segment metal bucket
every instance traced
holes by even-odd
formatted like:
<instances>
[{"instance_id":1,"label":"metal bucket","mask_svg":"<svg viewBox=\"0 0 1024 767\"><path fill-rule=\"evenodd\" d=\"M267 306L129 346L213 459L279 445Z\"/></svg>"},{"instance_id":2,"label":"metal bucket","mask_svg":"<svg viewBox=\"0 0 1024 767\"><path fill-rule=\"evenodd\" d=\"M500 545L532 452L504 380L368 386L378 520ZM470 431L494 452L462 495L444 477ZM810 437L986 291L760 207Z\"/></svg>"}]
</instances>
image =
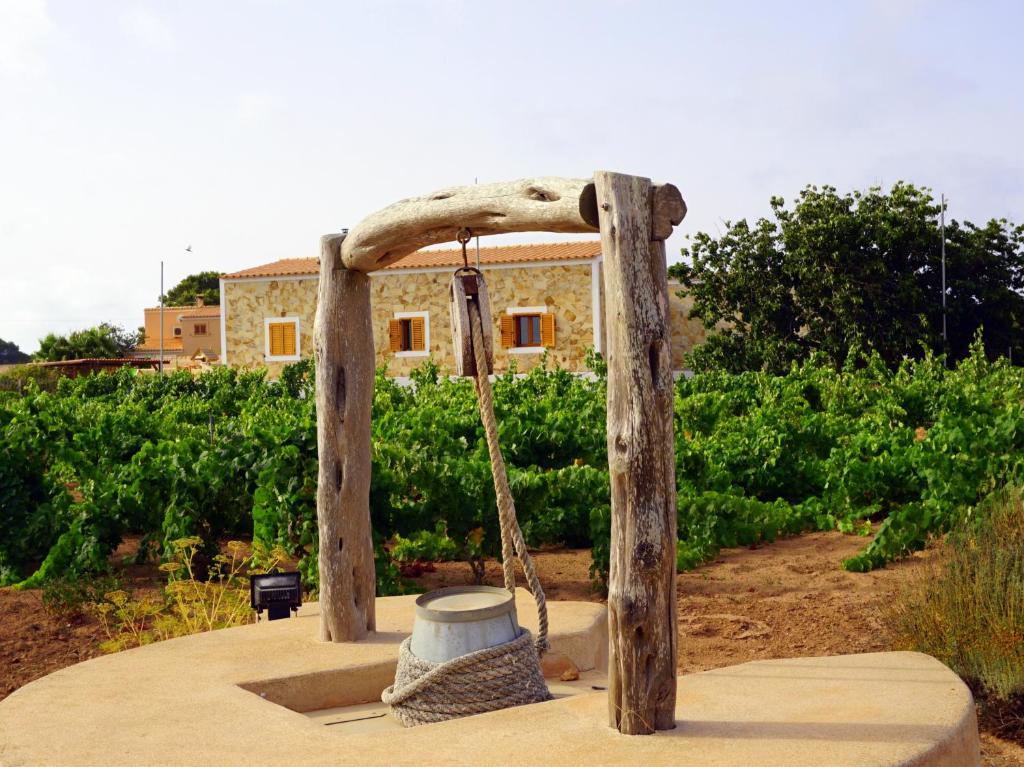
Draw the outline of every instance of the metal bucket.
<instances>
[{"instance_id":1,"label":"metal bucket","mask_svg":"<svg viewBox=\"0 0 1024 767\"><path fill-rule=\"evenodd\" d=\"M416 614L410 648L413 655L431 662L443 662L482 649L511 641L520 635L513 594L505 589L486 586L458 586L439 589L420 596L416 601Z\"/></svg>"}]
</instances>

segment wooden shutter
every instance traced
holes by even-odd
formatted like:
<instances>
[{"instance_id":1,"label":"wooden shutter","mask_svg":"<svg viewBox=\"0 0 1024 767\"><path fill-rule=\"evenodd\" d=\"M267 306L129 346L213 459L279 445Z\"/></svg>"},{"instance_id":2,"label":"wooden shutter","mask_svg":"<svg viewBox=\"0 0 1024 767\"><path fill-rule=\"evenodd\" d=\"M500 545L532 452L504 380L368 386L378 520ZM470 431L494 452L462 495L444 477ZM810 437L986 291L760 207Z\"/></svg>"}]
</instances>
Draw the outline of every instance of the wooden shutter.
<instances>
[{"instance_id":1,"label":"wooden shutter","mask_svg":"<svg viewBox=\"0 0 1024 767\"><path fill-rule=\"evenodd\" d=\"M425 338L425 318L421 317L410 318L410 325L411 351L426 351Z\"/></svg>"},{"instance_id":2,"label":"wooden shutter","mask_svg":"<svg viewBox=\"0 0 1024 767\"><path fill-rule=\"evenodd\" d=\"M282 323L271 323L269 326L270 347L269 352L270 356L282 356L284 353L284 333Z\"/></svg>"},{"instance_id":3,"label":"wooden shutter","mask_svg":"<svg viewBox=\"0 0 1024 767\"><path fill-rule=\"evenodd\" d=\"M285 356L294 356L297 354L296 333L296 324L293 322L284 322L279 324L282 330L282 346L283 350L282 354Z\"/></svg>"},{"instance_id":4,"label":"wooden shutter","mask_svg":"<svg viewBox=\"0 0 1024 767\"><path fill-rule=\"evenodd\" d=\"M515 335L515 324L516 316L506 314L500 316L501 343L504 348L511 348L516 346Z\"/></svg>"},{"instance_id":5,"label":"wooden shutter","mask_svg":"<svg viewBox=\"0 0 1024 767\"><path fill-rule=\"evenodd\" d=\"M545 313L541 315L541 345L548 348L553 348L555 345L555 315L551 313Z\"/></svg>"},{"instance_id":6,"label":"wooden shutter","mask_svg":"<svg viewBox=\"0 0 1024 767\"><path fill-rule=\"evenodd\" d=\"M393 319L389 321L389 331L390 351L395 352L402 351L402 325L401 320Z\"/></svg>"}]
</instances>

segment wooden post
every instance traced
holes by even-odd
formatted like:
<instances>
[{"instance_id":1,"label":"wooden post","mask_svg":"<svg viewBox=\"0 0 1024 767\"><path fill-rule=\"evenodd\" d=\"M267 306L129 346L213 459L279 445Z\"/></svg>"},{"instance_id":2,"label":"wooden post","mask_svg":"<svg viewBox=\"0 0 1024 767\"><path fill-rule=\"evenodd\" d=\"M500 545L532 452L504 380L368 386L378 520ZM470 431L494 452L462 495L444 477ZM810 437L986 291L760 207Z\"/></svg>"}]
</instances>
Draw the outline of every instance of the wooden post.
<instances>
[{"instance_id":1,"label":"wooden post","mask_svg":"<svg viewBox=\"0 0 1024 767\"><path fill-rule=\"evenodd\" d=\"M676 499L673 434L673 390L667 277L664 244L666 219L677 224L686 210L675 187L655 188L648 179L600 171L594 177L602 245L607 331L608 391L607 431L611 492L611 548L608 607L609 621L609 716L611 725L625 734L646 734L675 727L677 641L675 570L676 530Z\"/></svg>"},{"instance_id":2,"label":"wooden post","mask_svg":"<svg viewBox=\"0 0 1024 767\"><path fill-rule=\"evenodd\" d=\"M321 237L320 278L314 332L319 469L317 497L321 627L321 641L341 642L361 639L375 629L375 571L369 509L371 465L371 413L375 366L368 274L344 268L340 251L345 235L335 234Z\"/></svg>"}]
</instances>

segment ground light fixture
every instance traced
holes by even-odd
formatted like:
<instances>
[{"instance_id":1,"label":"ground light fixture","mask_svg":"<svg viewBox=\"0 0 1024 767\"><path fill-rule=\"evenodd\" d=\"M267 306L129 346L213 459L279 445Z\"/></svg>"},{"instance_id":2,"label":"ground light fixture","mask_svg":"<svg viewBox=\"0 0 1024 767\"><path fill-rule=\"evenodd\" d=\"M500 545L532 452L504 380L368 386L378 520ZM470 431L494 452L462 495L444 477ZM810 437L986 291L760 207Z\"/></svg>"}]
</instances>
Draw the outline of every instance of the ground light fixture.
<instances>
[{"instance_id":1,"label":"ground light fixture","mask_svg":"<svg viewBox=\"0 0 1024 767\"><path fill-rule=\"evenodd\" d=\"M289 617L290 611L296 611L302 605L302 595L300 575L298 572L277 572L250 576L250 602L259 617L266 608L269 620L275 620Z\"/></svg>"}]
</instances>

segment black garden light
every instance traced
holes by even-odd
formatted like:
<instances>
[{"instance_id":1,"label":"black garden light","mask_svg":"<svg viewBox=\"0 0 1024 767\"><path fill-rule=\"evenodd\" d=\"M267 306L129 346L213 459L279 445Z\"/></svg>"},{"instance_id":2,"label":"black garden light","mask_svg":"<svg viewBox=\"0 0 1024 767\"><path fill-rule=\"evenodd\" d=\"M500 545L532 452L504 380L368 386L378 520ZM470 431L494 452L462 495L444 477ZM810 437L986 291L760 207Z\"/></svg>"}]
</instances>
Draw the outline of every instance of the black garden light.
<instances>
[{"instance_id":1,"label":"black garden light","mask_svg":"<svg viewBox=\"0 0 1024 767\"><path fill-rule=\"evenodd\" d=\"M302 605L302 595L300 575L298 572L284 572L250 576L250 599L251 605L258 615L267 609L269 621L289 617L289 611L296 611Z\"/></svg>"}]
</instances>

